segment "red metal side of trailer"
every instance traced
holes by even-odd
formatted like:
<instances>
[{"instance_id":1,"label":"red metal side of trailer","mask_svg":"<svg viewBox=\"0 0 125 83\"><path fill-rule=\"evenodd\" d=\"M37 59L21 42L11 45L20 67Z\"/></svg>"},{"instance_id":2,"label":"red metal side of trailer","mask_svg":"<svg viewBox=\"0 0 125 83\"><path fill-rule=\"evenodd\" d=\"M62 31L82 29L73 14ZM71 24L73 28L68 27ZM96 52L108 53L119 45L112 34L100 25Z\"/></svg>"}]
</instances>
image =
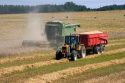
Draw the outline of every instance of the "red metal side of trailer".
<instances>
[{"instance_id":1,"label":"red metal side of trailer","mask_svg":"<svg viewBox=\"0 0 125 83\"><path fill-rule=\"evenodd\" d=\"M108 37L107 33L96 33L92 34L86 33L88 34L82 33L84 34L79 34L80 39L79 37L80 41L80 43L85 45L85 47L89 47L94 46L101 44L105 45L109 42L107 42Z\"/></svg>"}]
</instances>

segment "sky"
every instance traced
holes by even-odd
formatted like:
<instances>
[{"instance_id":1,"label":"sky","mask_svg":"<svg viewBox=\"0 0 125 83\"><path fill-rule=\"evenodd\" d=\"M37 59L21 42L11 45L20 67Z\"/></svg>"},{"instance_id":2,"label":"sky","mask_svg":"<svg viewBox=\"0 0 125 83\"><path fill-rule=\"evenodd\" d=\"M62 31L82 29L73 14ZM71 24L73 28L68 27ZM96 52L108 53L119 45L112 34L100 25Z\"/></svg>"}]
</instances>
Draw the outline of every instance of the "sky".
<instances>
[{"instance_id":1,"label":"sky","mask_svg":"<svg viewBox=\"0 0 125 83\"><path fill-rule=\"evenodd\" d=\"M125 4L125 0L0 0L0 5L4 5L2 4L7 5L35 5L50 4L58 4L56 5L61 4L65 4L63 3L71 1L79 5L84 5L90 8L96 8L108 5L118 4L117 5Z\"/></svg>"}]
</instances>

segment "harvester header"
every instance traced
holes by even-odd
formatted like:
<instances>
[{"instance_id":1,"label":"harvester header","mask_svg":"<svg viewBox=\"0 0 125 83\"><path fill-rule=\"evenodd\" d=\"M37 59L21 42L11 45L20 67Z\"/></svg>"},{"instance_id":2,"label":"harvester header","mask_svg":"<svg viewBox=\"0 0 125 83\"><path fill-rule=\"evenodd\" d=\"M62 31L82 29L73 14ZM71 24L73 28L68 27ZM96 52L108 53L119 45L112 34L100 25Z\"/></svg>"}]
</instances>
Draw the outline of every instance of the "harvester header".
<instances>
[{"instance_id":1,"label":"harvester header","mask_svg":"<svg viewBox=\"0 0 125 83\"><path fill-rule=\"evenodd\" d=\"M76 33L76 28L81 26L78 24L72 24L61 21L55 20L56 21L52 21L46 22L45 26L45 30L46 36L48 41L47 41L43 43L42 41L28 40L24 40L22 43L22 45L27 46L43 46L45 43L47 45L48 43L48 46L54 46L54 48L56 44L57 46L63 43L64 43L65 39L65 36L68 35ZM41 36L42 38L42 35Z\"/></svg>"}]
</instances>

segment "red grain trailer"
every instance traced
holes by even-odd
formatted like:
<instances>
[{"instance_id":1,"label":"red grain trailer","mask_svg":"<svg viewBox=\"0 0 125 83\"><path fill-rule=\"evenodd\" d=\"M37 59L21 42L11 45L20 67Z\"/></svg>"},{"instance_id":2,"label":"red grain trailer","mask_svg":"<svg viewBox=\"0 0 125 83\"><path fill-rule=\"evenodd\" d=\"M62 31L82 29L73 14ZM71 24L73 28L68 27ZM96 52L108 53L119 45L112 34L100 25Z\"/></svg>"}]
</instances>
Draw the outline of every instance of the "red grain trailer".
<instances>
[{"instance_id":1,"label":"red grain trailer","mask_svg":"<svg viewBox=\"0 0 125 83\"><path fill-rule=\"evenodd\" d=\"M89 53L97 53L97 55L100 51L102 53L104 50L105 45L109 44L108 43L108 34L107 33L99 32L85 32L87 33L83 33L79 34L79 42L80 44L84 44L85 48L86 48L86 52Z\"/></svg>"},{"instance_id":2,"label":"red grain trailer","mask_svg":"<svg viewBox=\"0 0 125 83\"><path fill-rule=\"evenodd\" d=\"M107 41L108 35L105 33L99 33L97 34L80 34L80 43L85 45L87 47L96 46L94 45L102 44L106 45L108 42Z\"/></svg>"}]
</instances>

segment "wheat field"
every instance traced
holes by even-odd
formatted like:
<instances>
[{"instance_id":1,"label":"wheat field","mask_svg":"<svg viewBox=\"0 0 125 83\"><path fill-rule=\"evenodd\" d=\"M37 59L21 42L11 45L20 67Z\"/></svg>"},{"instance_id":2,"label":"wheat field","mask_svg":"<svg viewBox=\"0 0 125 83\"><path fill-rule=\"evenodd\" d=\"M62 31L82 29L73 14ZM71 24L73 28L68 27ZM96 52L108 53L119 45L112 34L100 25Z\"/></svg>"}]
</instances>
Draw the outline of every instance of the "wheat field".
<instances>
[{"instance_id":1,"label":"wheat field","mask_svg":"<svg viewBox=\"0 0 125 83\"><path fill-rule=\"evenodd\" d=\"M85 58L74 62L70 62L66 59L63 59L59 61L55 60L55 51L53 48L49 49L43 49L39 47L23 47L22 44L23 39L25 36L24 34L27 27L28 21L28 15L30 14L1 14L0 17L0 83L72 83L99 83L103 81L111 82L116 83L120 82L123 83L125 82L124 78L125 78L124 72L125 70L125 15L125 10L116 10L118 11L114 11L82 12L71 12L49 13L43 13L35 14L40 16L40 20L42 25L44 26L47 21L55 20L59 20L71 23L78 23L82 26L76 30L79 33L89 31L97 30L101 31L106 32L109 34L109 43L106 47L104 54L100 55L92 55L88 56ZM116 81L117 76L120 80Z\"/></svg>"}]
</instances>

